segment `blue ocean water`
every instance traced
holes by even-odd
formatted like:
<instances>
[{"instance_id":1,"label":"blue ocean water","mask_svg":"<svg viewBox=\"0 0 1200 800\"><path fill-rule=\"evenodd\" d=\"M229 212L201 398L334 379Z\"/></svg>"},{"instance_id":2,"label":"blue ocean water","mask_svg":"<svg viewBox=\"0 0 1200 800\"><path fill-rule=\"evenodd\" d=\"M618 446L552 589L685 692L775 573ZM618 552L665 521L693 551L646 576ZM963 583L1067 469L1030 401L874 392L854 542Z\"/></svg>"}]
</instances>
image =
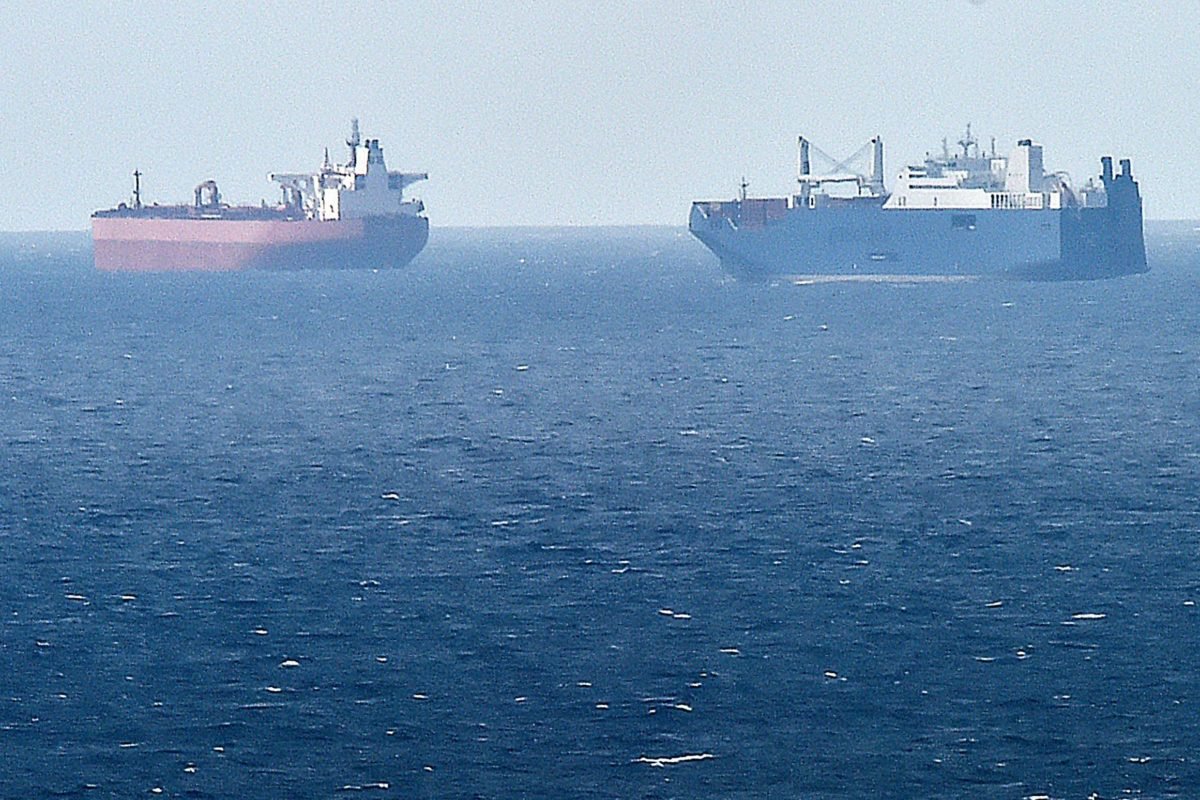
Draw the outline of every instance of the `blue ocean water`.
<instances>
[{"instance_id":1,"label":"blue ocean water","mask_svg":"<svg viewBox=\"0 0 1200 800\"><path fill-rule=\"evenodd\" d=\"M1189 223L1150 226L1151 274L1100 283L738 284L679 229L434 231L428 250L406 271L124 276L93 273L84 236L5 236L0 250L0 797L369 798L976 798L1194 797L1200 794L1200 502L1200 232Z\"/></svg>"}]
</instances>

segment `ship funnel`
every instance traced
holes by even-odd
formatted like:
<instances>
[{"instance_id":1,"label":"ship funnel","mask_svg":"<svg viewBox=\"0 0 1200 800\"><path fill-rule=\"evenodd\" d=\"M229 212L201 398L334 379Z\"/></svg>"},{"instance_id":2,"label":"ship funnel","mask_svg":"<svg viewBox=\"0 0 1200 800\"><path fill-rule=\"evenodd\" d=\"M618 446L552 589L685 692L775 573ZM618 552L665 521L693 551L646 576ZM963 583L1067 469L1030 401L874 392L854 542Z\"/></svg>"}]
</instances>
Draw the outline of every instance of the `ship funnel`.
<instances>
[{"instance_id":1,"label":"ship funnel","mask_svg":"<svg viewBox=\"0 0 1200 800\"><path fill-rule=\"evenodd\" d=\"M1101 178L1105 186L1113 180L1113 160L1111 156L1105 156L1101 158L1102 168Z\"/></svg>"},{"instance_id":2,"label":"ship funnel","mask_svg":"<svg viewBox=\"0 0 1200 800\"><path fill-rule=\"evenodd\" d=\"M882 138L878 135L872 139L873 151L873 164L870 185L874 193L880 195L884 193L884 166L883 145Z\"/></svg>"},{"instance_id":3,"label":"ship funnel","mask_svg":"<svg viewBox=\"0 0 1200 800\"><path fill-rule=\"evenodd\" d=\"M1126 158L1119 161L1120 169L1119 177L1132 179L1131 160Z\"/></svg>"}]
</instances>

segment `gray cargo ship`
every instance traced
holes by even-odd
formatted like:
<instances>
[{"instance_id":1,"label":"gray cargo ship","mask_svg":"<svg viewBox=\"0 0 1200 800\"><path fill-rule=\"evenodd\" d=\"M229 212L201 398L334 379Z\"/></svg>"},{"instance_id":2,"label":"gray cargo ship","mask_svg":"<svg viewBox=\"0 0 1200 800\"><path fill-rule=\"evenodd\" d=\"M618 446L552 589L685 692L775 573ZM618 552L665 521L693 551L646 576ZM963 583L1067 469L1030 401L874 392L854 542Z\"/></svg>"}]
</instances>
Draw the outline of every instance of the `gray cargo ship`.
<instances>
[{"instance_id":1,"label":"gray cargo ship","mask_svg":"<svg viewBox=\"0 0 1200 800\"><path fill-rule=\"evenodd\" d=\"M718 256L726 269L739 277L826 275L849 276L888 275L958 276L989 275L1048 280L1108 278L1147 271L1139 190L1127 158L1114 175L1112 157L1102 157L1100 177L1075 188L1066 173L1045 171L1042 146L1022 138L1007 157L983 151L968 130L954 153L943 143L941 156L927 156L923 164L904 167L890 191L884 187L883 144L878 136L859 152L872 152L870 171L863 176L845 168L854 157L819 175L811 170L811 144L801 136L799 142L798 191L790 197L748 198L744 180L740 197L731 201L697 201L692 204L688 230Z\"/></svg>"}]
</instances>

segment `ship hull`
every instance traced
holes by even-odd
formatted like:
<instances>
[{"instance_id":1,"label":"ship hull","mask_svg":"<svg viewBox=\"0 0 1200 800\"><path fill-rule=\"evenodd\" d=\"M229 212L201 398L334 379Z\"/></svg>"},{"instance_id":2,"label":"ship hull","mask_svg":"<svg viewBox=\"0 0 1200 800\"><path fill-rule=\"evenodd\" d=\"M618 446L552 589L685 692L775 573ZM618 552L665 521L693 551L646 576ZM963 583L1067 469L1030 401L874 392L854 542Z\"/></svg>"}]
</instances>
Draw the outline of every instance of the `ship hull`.
<instances>
[{"instance_id":1,"label":"ship hull","mask_svg":"<svg viewBox=\"0 0 1200 800\"><path fill-rule=\"evenodd\" d=\"M1107 207L1045 210L961 209L885 210L882 199L850 202L821 208L789 207L785 199L693 203L688 230L718 256L726 270L740 277L757 278L785 275L839 275L998 276L1037 280L1099 279L1143 272L1147 269L1142 228L1141 204L1135 188L1133 197L1115 193Z\"/></svg>"},{"instance_id":2,"label":"ship hull","mask_svg":"<svg viewBox=\"0 0 1200 800\"><path fill-rule=\"evenodd\" d=\"M98 270L156 272L185 271L210 271L372 268L398 268L407 265L424 247L428 238L428 219L419 216L401 215L332 221L198 218L163 218L128 216L93 217L94 262Z\"/></svg>"}]
</instances>

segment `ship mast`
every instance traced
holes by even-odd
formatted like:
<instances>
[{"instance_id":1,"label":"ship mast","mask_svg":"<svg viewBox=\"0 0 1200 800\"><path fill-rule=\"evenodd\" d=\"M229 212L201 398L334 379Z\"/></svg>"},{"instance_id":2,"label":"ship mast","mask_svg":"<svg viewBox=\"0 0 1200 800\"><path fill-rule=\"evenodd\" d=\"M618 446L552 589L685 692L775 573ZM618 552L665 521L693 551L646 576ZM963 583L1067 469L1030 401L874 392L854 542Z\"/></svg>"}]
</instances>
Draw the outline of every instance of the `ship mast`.
<instances>
[{"instance_id":1,"label":"ship mast","mask_svg":"<svg viewBox=\"0 0 1200 800\"><path fill-rule=\"evenodd\" d=\"M963 149L963 158L965 159L969 158L969 147L977 144L977 140L971 135L971 125L969 122L966 127L966 131L964 137L957 142Z\"/></svg>"},{"instance_id":2,"label":"ship mast","mask_svg":"<svg viewBox=\"0 0 1200 800\"><path fill-rule=\"evenodd\" d=\"M133 207L136 209L141 209L142 205L140 183L140 178L143 174L138 170L136 168L133 174L135 181L133 196Z\"/></svg>"}]
</instances>

